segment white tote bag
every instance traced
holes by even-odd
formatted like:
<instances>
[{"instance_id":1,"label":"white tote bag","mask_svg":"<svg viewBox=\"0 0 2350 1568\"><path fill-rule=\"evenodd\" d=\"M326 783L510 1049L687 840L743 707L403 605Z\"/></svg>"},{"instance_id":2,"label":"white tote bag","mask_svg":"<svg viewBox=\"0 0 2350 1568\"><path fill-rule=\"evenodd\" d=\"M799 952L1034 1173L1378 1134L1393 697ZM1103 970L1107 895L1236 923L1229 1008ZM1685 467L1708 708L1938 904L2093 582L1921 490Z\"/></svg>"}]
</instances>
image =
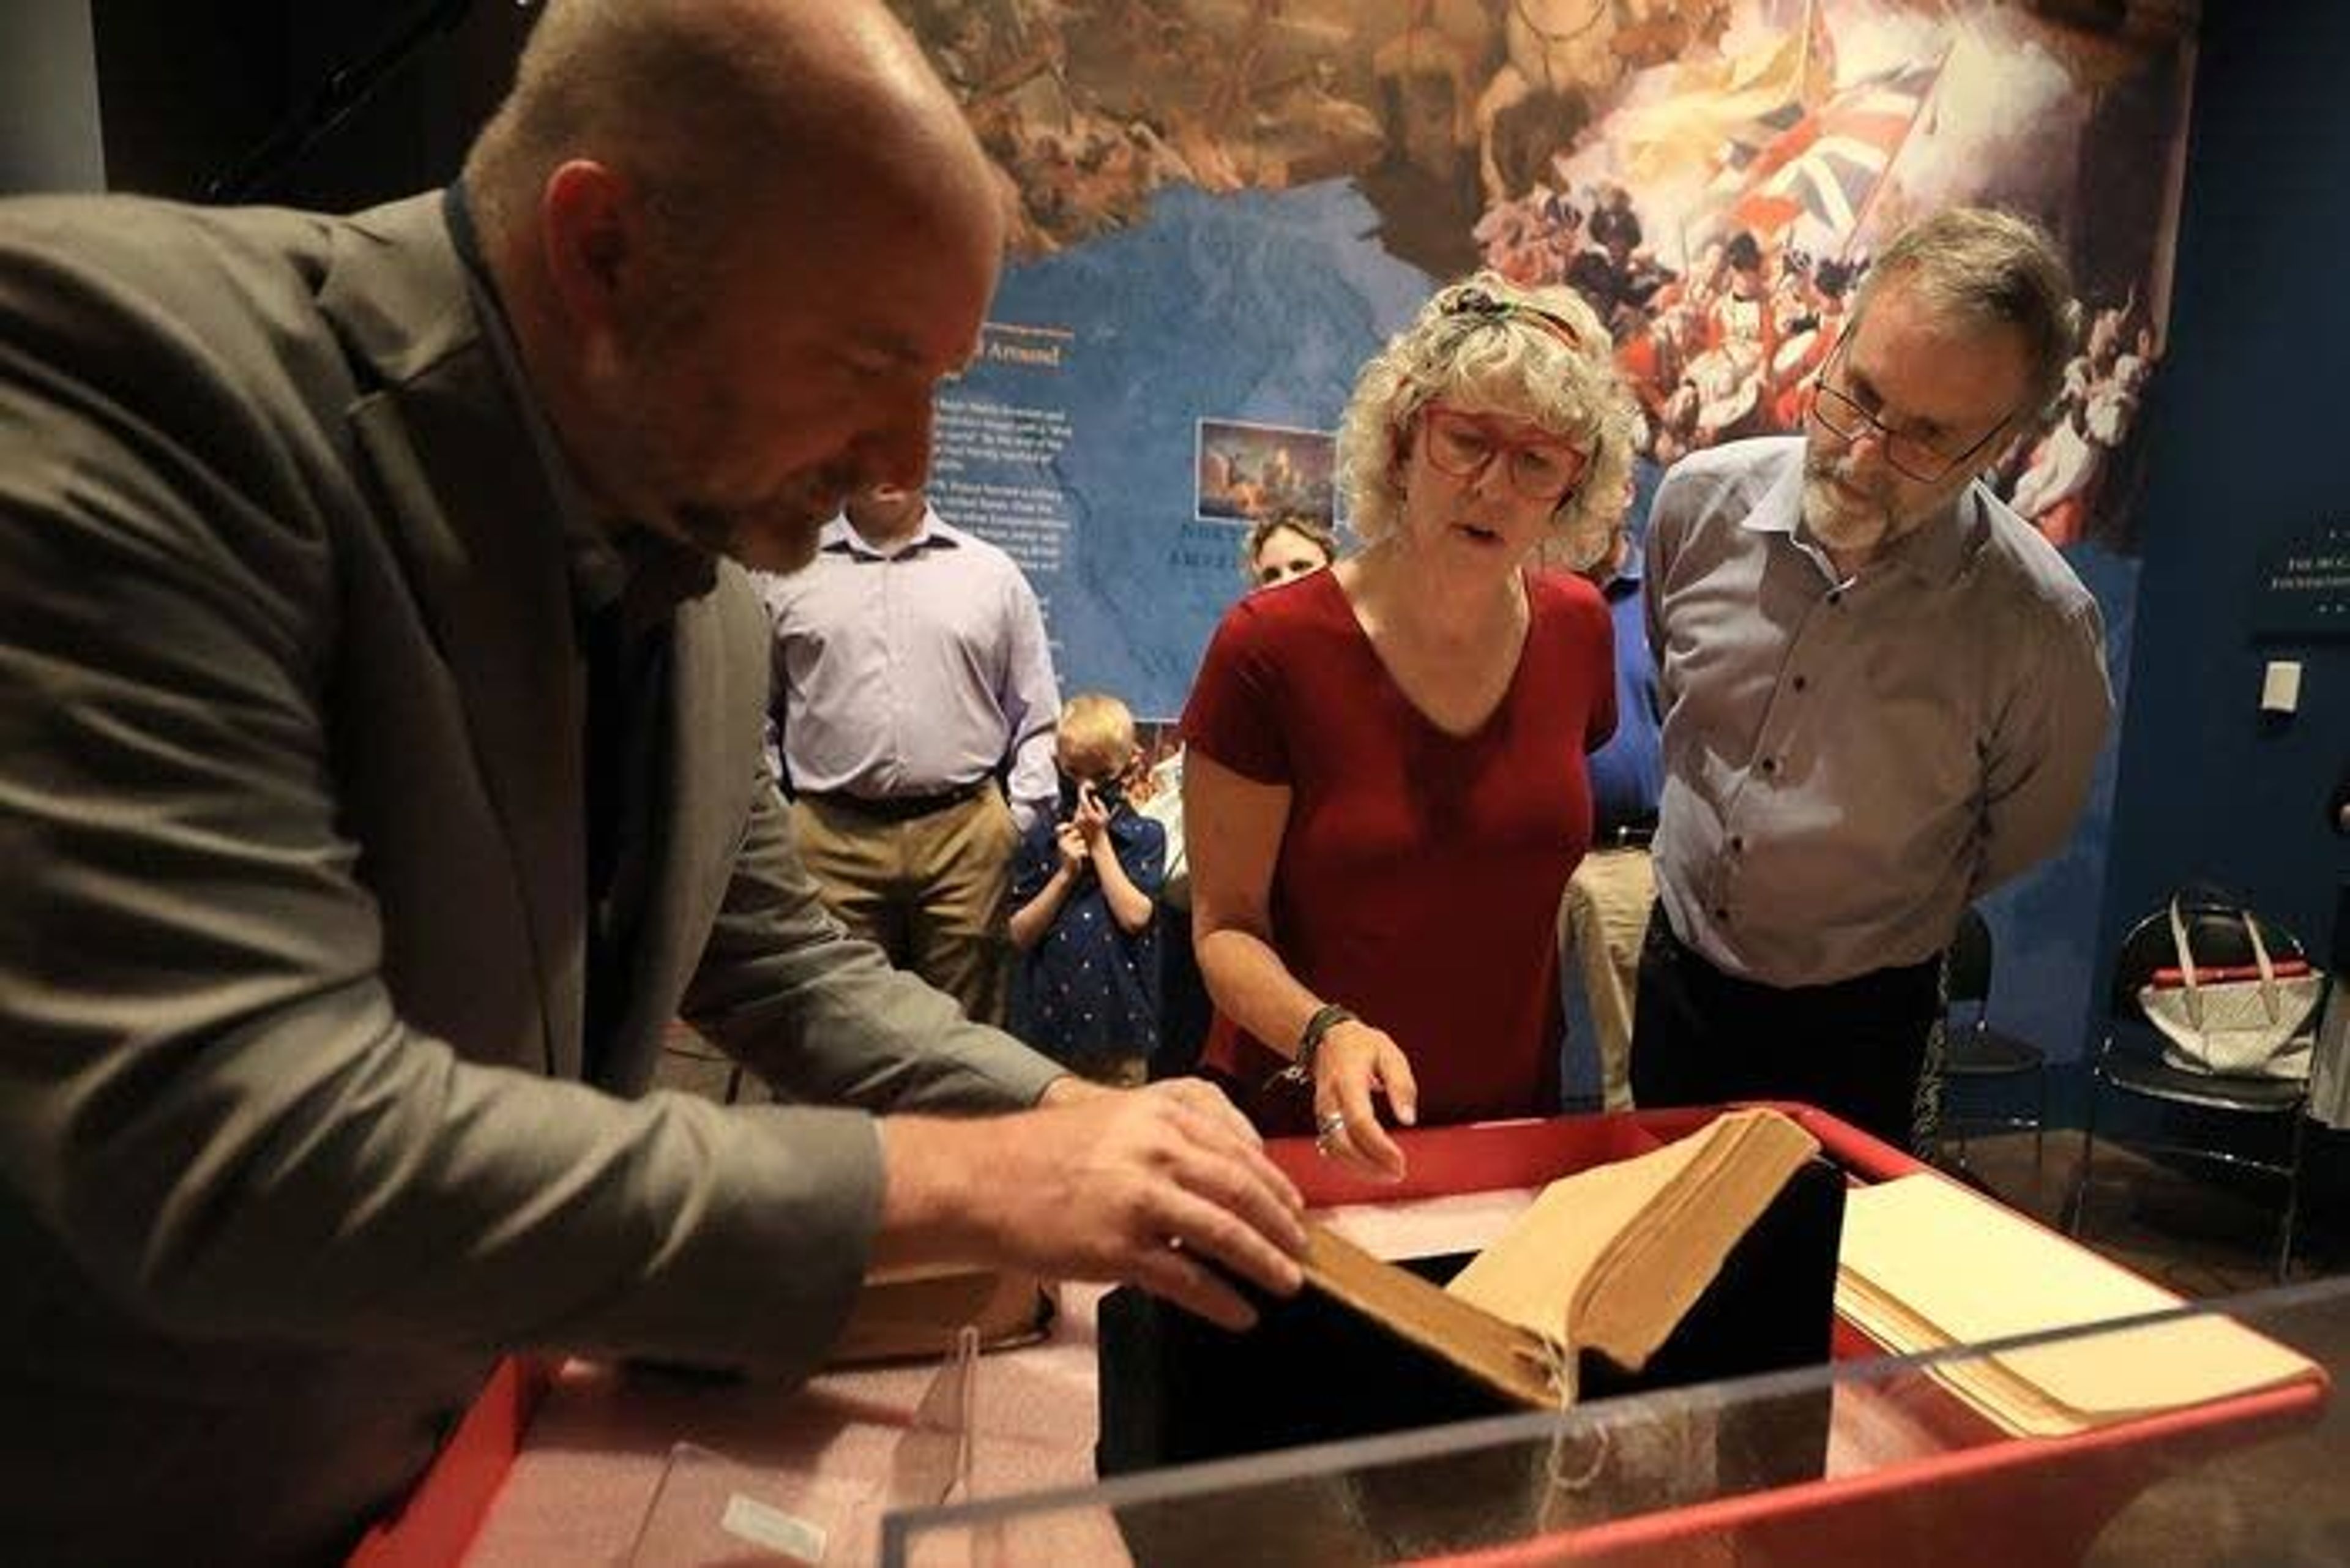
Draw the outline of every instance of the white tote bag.
<instances>
[{"instance_id":1,"label":"white tote bag","mask_svg":"<svg viewBox=\"0 0 2350 1568\"><path fill-rule=\"evenodd\" d=\"M2324 976L2316 971L2278 974L2254 919L2240 911L2259 973L2256 978L2217 980L2199 976L2177 898L2169 905L2169 923L2181 981L2177 984L2147 983L2137 994L2146 1016L2165 1037L2164 1061L2174 1068L2208 1075L2293 1080L2309 1077L2313 1036L2307 1026L2324 988Z\"/></svg>"}]
</instances>

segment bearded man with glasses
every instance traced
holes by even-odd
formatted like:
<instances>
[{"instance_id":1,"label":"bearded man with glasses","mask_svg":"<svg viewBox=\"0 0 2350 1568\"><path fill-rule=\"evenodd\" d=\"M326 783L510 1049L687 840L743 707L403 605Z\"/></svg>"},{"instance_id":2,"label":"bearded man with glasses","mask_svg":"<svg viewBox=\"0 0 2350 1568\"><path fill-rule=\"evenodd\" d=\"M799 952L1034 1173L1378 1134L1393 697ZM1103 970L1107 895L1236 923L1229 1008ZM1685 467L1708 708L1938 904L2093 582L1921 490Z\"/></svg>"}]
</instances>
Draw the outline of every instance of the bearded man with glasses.
<instances>
[{"instance_id":1,"label":"bearded man with glasses","mask_svg":"<svg viewBox=\"0 0 2350 1568\"><path fill-rule=\"evenodd\" d=\"M1995 211L1953 210L1926 220L1890 244L1863 284L1851 325L1811 390L1803 435L1729 443L1685 459L1666 476L1651 512L1646 596L1663 708L1664 785L1654 857L1659 899L1642 955L1631 1064L1634 1098L1642 1106L1772 1097L1814 1103L1898 1145L1909 1142L1924 1048L1938 1005L1936 965L1967 905L2059 848L2072 831L2113 715L2097 605L2056 552L1977 480L1997 441L2035 421L2056 390L2079 317L2064 265L2046 235L2026 222Z\"/></svg>"}]
</instances>

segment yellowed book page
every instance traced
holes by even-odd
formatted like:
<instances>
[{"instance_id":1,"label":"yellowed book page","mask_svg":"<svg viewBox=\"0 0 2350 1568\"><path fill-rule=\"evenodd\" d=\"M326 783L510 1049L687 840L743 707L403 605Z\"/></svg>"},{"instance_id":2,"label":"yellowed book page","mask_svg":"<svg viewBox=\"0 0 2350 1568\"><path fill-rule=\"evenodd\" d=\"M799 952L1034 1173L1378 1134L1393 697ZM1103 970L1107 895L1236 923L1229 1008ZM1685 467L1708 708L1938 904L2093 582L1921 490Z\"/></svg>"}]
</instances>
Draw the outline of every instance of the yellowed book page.
<instances>
[{"instance_id":1,"label":"yellowed book page","mask_svg":"<svg viewBox=\"0 0 2350 1568\"><path fill-rule=\"evenodd\" d=\"M1722 1259L1817 1143L1780 1112L1756 1109L1731 1113L1674 1143L1639 1157L1585 1170L1550 1184L1514 1225L1451 1282L1446 1290L1504 1320L1562 1343L1599 1345L1627 1366L1639 1366L1719 1271ZM1610 1292L1612 1304L1596 1338L1583 1329L1586 1306L1599 1292Z\"/></svg>"},{"instance_id":2,"label":"yellowed book page","mask_svg":"<svg viewBox=\"0 0 2350 1568\"><path fill-rule=\"evenodd\" d=\"M1970 1345L2163 1310L2178 1305L2179 1298L1954 1183L1922 1173L1849 1193L1839 1264L1934 1329L1948 1345ZM2001 1365L2087 1421L2187 1405L2286 1381L2314 1372L2309 1362L2228 1320L2206 1317L2001 1354Z\"/></svg>"},{"instance_id":3,"label":"yellowed book page","mask_svg":"<svg viewBox=\"0 0 2350 1568\"><path fill-rule=\"evenodd\" d=\"M1932 1378L2004 1431L2022 1436L2061 1437L2169 1408L2178 1408L2317 1375L2316 1366L2230 1322L2201 1319L2121 1331L2084 1330L2095 1337L2019 1352L1978 1355L1936 1363L1925 1369ZM2207 1335L2177 1332L2214 1328L2257 1355L2274 1355L2273 1366L2251 1372L2241 1386L2165 1390L2160 1376L2139 1376L2141 1369L2159 1371L2166 1358L2201 1356L2211 1353ZM1854 1279L1839 1283L1838 1312L1888 1348L1919 1352L1951 1348L1930 1325ZM2092 1376L2130 1378L2126 1401L2094 1409L2056 1397L2039 1379L2053 1376L2060 1387L2081 1380L2085 1367ZM2053 1357L2062 1365L2053 1375L2041 1362Z\"/></svg>"},{"instance_id":4,"label":"yellowed book page","mask_svg":"<svg viewBox=\"0 0 2350 1568\"><path fill-rule=\"evenodd\" d=\"M1936 1382L2003 1431L2019 1436L2056 1437L2074 1434L2094 1424L2079 1414L2060 1406L1988 1357L1979 1356L1929 1366L1925 1371ZM1903 1353L1921 1353L1950 1348L1932 1327L1894 1302L1878 1296L1864 1282L1846 1275L1839 1280L1837 1301L1838 1313L1881 1345Z\"/></svg>"},{"instance_id":5,"label":"yellowed book page","mask_svg":"<svg viewBox=\"0 0 2350 1568\"><path fill-rule=\"evenodd\" d=\"M1780 1113L1759 1109L1723 1118L1724 1135L1713 1140L1679 1181L1662 1194L1641 1222L1627 1230L1586 1279L1571 1324L1574 1344L1602 1351L1620 1366L1636 1370L1647 1362L1719 1273L1731 1251L1818 1147L1816 1140Z\"/></svg>"},{"instance_id":6,"label":"yellowed book page","mask_svg":"<svg viewBox=\"0 0 2350 1568\"><path fill-rule=\"evenodd\" d=\"M2133 1414L2179 1407L2288 1383L2318 1373L2314 1363L2223 1316L2207 1314L2096 1334L2087 1339L2000 1352L1991 1359L2067 1409L2093 1422Z\"/></svg>"},{"instance_id":7,"label":"yellowed book page","mask_svg":"<svg viewBox=\"0 0 2350 1568\"><path fill-rule=\"evenodd\" d=\"M1556 1359L1541 1338L1440 1290L1421 1278L1375 1257L1321 1225L1309 1221L1305 1273L1313 1286L1380 1323L1408 1341L1437 1354L1516 1402L1532 1408L1554 1407L1560 1401L1552 1370Z\"/></svg>"},{"instance_id":8,"label":"yellowed book page","mask_svg":"<svg viewBox=\"0 0 2350 1568\"><path fill-rule=\"evenodd\" d=\"M1523 1216L1447 1284L1447 1293L1549 1340L1563 1343L1584 1282L1623 1231L1700 1156L1707 1136L1702 1132L1634 1158L1594 1168L1550 1183Z\"/></svg>"}]
</instances>

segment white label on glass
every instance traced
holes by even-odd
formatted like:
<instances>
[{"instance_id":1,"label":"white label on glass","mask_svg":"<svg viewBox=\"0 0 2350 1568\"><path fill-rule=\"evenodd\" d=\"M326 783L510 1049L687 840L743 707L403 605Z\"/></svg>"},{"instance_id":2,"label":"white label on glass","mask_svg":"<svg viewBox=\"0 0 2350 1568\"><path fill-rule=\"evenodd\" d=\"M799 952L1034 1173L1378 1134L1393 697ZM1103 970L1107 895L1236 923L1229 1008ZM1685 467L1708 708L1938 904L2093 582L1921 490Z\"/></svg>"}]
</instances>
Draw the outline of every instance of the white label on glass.
<instances>
[{"instance_id":1,"label":"white label on glass","mask_svg":"<svg viewBox=\"0 0 2350 1568\"><path fill-rule=\"evenodd\" d=\"M822 1563L827 1542L827 1532L817 1525L740 1494L730 1494L720 1526L727 1533L743 1541L775 1551L804 1563L815 1564Z\"/></svg>"}]
</instances>

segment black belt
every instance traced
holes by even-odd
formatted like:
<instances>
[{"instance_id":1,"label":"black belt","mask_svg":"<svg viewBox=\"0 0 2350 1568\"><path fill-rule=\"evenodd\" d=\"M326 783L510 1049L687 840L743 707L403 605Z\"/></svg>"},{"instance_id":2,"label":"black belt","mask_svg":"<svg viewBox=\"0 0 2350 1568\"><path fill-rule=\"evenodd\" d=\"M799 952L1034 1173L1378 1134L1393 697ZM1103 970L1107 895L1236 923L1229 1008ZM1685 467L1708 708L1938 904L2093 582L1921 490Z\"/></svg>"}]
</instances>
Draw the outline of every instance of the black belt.
<instances>
[{"instance_id":1,"label":"black belt","mask_svg":"<svg viewBox=\"0 0 2350 1568\"><path fill-rule=\"evenodd\" d=\"M1652 820L1647 823L1620 825L1598 827L1594 834L1591 846L1596 849L1646 848L1651 845L1656 832L1656 823Z\"/></svg>"},{"instance_id":2,"label":"black belt","mask_svg":"<svg viewBox=\"0 0 2350 1568\"><path fill-rule=\"evenodd\" d=\"M837 808L881 821L902 822L932 815L968 802L982 794L993 781L990 774L940 793L879 797L862 796L845 791L800 791L797 798Z\"/></svg>"}]
</instances>

